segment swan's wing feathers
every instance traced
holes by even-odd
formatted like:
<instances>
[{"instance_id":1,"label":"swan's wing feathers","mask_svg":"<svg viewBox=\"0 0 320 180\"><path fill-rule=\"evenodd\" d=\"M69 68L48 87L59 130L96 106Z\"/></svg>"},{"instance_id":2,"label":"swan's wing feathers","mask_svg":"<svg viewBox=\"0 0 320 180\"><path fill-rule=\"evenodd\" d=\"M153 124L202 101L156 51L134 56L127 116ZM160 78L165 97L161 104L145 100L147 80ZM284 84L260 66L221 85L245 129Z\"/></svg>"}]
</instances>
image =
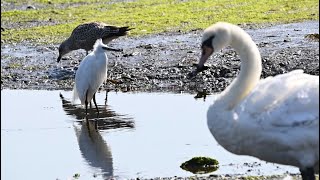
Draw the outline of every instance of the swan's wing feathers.
<instances>
[{"instance_id":1,"label":"swan's wing feathers","mask_svg":"<svg viewBox=\"0 0 320 180\"><path fill-rule=\"evenodd\" d=\"M272 77L262 80L249 96L245 99L239 108L240 111L246 111L246 114L266 128L269 126L302 126L300 125L306 126L310 124L319 124L319 76L316 76L305 74L300 69L289 73Z\"/></svg>"},{"instance_id":2,"label":"swan's wing feathers","mask_svg":"<svg viewBox=\"0 0 320 180\"><path fill-rule=\"evenodd\" d=\"M262 79L252 91L243 101L240 106L243 111L244 109L250 113L259 113L267 111L273 106L277 104L289 94L292 89L291 86L292 88L293 83L290 84L289 82L293 82L293 77L296 77L303 74L303 70L297 70L289 73L280 75L273 77L269 77L265 79Z\"/></svg>"},{"instance_id":3,"label":"swan's wing feathers","mask_svg":"<svg viewBox=\"0 0 320 180\"><path fill-rule=\"evenodd\" d=\"M278 109L273 110L271 114L276 117L279 119L273 119L272 125L276 125L281 126L281 125L296 126L305 125L303 126L312 125L319 125L319 82L317 86L315 84L304 83L304 86L297 88L294 92L290 94L290 98L288 98L280 104Z\"/></svg>"}]
</instances>

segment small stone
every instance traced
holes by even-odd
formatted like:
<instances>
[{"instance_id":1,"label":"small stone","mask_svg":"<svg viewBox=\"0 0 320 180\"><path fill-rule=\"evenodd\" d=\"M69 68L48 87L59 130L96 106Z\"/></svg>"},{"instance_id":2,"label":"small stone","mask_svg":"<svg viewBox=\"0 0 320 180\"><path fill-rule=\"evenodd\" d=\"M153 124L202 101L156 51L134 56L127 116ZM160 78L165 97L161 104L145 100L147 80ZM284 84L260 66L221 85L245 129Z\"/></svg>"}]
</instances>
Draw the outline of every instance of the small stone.
<instances>
[{"instance_id":1,"label":"small stone","mask_svg":"<svg viewBox=\"0 0 320 180\"><path fill-rule=\"evenodd\" d=\"M289 39L284 39L284 42L291 42L291 40Z\"/></svg>"},{"instance_id":2,"label":"small stone","mask_svg":"<svg viewBox=\"0 0 320 180\"><path fill-rule=\"evenodd\" d=\"M31 5L29 5L25 8L28 10L29 9L36 9L36 7Z\"/></svg>"}]
</instances>

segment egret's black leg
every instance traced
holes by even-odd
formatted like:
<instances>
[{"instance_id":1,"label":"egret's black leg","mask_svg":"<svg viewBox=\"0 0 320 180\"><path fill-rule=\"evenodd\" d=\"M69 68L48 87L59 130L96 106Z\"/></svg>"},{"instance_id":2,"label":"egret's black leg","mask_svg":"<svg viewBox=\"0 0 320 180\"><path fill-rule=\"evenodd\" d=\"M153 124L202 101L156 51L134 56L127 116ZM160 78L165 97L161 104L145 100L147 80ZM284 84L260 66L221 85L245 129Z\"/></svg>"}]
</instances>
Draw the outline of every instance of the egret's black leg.
<instances>
[{"instance_id":1,"label":"egret's black leg","mask_svg":"<svg viewBox=\"0 0 320 180\"><path fill-rule=\"evenodd\" d=\"M95 95L97 93L94 93L93 96L93 101L95 105L97 112L98 113L97 118L99 117L99 110L96 102Z\"/></svg>"},{"instance_id":2,"label":"egret's black leg","mask_svg":"<svg viewBox=\"0 0 320 180\"><path fill-rule=\"evenodd\" d=\"M106 78L104 83L106 92L105 102L105 106L107 102L107 96L108 92L107 85L108 81L107 78Z\"/></svg>"},{"instance_id":3,"label":"egret's black leg","mask_svg":"<svg viewBox=\"0 0 320 180\"><path fill-rule=\"evenodd\" d=\"M301 175L303 180L315 180L314 168L312 167L310 168L309 166L308 168L302 169L300 169Z\"/></svg>"},{"instance_id":4,"label":"egret's black leg","mask_svg":"<svg viewBox=\"0 0 320 180\"><path fill-rule=\"evenodd\" d=\"M95 130L98 130L98 118L95 122Z\"/></svg>"},{"instance_id":5,"label":"egret's black leg","mask_svg":"<svg viewBox=\"0 0 320 180\"><path fill-rule=\"evenodd\" d=\"M99 116L99 111L96 101L95 96L96 92L95 94L94 92L93 99L97 112L97 119L95 121L95 128L97 131L98 127L98 123L97 125Z\"/></svg>"},{"instance_id":6,"label":"egret's black leg","mask_svg":"<svg viewBox=\"0 0 320 180\"><path fill-rule=\"evenodd\" d=\"M105 105L107 105L107 100L108 94L108 90L106 88L106 94L105 101ZM106 81L106 83L107 83L107 82Z\"/></svg>"},{"instance_id":7,"label":"egret's black leg","mask_svg":"<svg viewBox=\"0 0 320 180\"><path fill-rule=\"evenodd\" d=\"M88 122L88 116L87 118L88 110L88 102L87 97L88 91L86 92L85 103L85 107L86 119Z\"/></svg>"}]
</instances>

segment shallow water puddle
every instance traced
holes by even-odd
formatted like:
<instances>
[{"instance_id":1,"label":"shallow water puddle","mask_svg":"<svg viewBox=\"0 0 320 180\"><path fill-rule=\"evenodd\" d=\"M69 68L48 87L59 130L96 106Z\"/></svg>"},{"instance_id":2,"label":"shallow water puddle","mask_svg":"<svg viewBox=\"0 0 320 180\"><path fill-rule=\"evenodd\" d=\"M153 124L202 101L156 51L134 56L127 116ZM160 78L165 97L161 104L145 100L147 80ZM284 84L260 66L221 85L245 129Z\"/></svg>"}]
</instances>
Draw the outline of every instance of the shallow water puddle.
<instances>
[{"instance_id":1,"label":"shallow water puddle","mask_svg":"<svg viewBox=\"0 0 320 180\"><path fill-rule=\"evenodd\" d=\"M2 90L1 95L1 143L2 147L1 154L2 158L1 163L1 178L8 179L69 179L77 173L80 175L79 179L105 179L109 177L114 177L121 179L135 178L140 177L145 178L183 176L190 176L194 174L183 170L179 167L182 163L196 156L206 156L217 159L220 164L219 169L211 174L273 175L271 174L298 173L298 169L288 166L282 166L257 160L251 157L234 155L228 152L218 145L207 128L206 119L206 113L208 106L212 103L213 96L207 97L206 101L193 99L193 95L187 94L147 93L121 93L109 92L108 97L108 106L104 106L105 92L97 93L97 101L100 111L100 119L98 123L99 132L89 129L86 123L81 123L85 112L81 107L70 104L72 92L67 91ZM91 117L95 117L95 110L89 112Z\"/></svg>"}]
</instances>

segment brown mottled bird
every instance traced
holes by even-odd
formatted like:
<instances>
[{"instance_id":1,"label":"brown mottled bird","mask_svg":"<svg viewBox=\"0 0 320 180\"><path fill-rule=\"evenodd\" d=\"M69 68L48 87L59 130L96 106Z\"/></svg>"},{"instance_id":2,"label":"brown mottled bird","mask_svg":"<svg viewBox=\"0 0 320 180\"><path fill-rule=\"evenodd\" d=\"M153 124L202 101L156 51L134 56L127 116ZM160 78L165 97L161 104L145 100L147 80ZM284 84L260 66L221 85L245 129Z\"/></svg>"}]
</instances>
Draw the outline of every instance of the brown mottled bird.
<instances>
[{"instance_id":1,"label":"brown mottled bird","mask_svg":"<svg viewBox=\"0 0 320 180\"><path fill-rule=\"evenodd\" d=\"M98 22L92 22L88 23L85 23L78 26L73 30L71 36L60 44L59 49L59 57L57 58L57 62L61 61L62 56L74 50L82 49L86 50L86 54L88 55L88 51L92 50L93 46L97 39L101 38L102 39L104 44L108 43L114 39L118 38L118 37L127 35L128 31L132 29L127 26L125 27L120 27L104 24L106 23Z\"/></svg>"}]
</instances>

